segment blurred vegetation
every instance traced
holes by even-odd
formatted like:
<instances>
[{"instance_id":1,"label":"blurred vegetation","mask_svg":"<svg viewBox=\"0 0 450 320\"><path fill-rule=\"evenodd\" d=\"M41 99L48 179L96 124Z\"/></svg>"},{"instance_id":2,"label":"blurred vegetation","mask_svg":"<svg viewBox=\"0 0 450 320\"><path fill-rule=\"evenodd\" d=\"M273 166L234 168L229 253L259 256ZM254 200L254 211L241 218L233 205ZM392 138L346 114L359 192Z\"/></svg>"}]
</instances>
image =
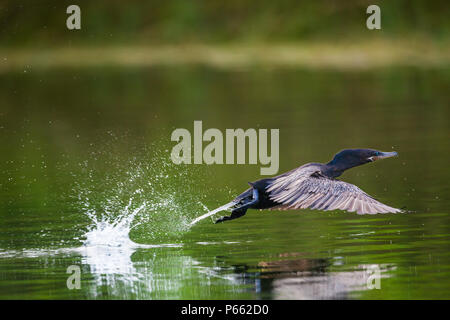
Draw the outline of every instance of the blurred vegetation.
<instances>
[{"instance_id":1,"label":"blurred vegetation","mask_svg":"<svg viewBox=\"0 0 450 320\"><path fill-rule=\"evenodd\" d=\"M161 1L114 0L102 1L70 1L40 0L32 1L2 0L0 4L0 46L51 46L81 44L146 44L200 42L200 43L270 41L352 40L367 37L389 36L396 39L410 36L441 41L447 39L450 29L450 21L448 17L450 6L448 1L442 0L431 1L417 0L375 1L381 8L382 30L374 32L366 29L366 8L375 2L371 0L357 0L337 1L331 0L309 1L284 0L278 1L261 0L257 1L239 0L217 1L179 0ZM80 31L71 31L66 28L66 7L71 4L76 4L81 7L82 27Z\"/></svg>"}]
</instances>

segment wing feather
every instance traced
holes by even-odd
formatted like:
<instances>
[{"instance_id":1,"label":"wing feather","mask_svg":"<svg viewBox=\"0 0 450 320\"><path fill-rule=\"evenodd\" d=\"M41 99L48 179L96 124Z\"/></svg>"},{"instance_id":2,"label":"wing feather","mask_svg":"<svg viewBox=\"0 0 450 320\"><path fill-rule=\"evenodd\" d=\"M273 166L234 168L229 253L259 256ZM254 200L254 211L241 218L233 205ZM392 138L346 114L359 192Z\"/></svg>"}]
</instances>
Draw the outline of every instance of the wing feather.
<instances>
[{"instance_id":1,"label":"wing feather","mask_svg":"<svg viewBox=\"0 0 450 320\"><path fill-rule=\"evenodd\" d=\"M360 214L393 213L401 212L401 210L386 205L378 201L363 191L355 185L323 176L317 169L317 167L312 166L310 167L301 167L274 179L266 188L270 199L280 204L272 209L284 210L291 209L304 209L306 208L326 211L339 209Z\"/></svg>"}]
</instances>

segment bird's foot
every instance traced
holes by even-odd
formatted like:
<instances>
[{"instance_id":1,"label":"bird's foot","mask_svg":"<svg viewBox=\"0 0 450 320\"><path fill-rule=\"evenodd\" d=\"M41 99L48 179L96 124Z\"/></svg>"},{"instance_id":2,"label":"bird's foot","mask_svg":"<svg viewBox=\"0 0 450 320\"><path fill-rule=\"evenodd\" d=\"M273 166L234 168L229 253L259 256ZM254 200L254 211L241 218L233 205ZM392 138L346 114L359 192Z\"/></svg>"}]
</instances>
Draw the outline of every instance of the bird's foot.
<instances>
[{"instance_id":1,"label":"bird's foot","mask_svg":"<svg viewBox=\"0 0 450 320\"><path fill-rule=\"evenodd\" d=\"M221 217L214 222L215 224L223 222L229 220L231 220L231 217L229 216L223 216Z\"/></svg>"},{"instance_id":2,"label":"bird's foot","mask_svg":"<svg viewBox=\"0 0 450 320\"><path fill-rule=\"evenodd\" d=\"M247 208L243 208L242 207L232 210L231 215L229 216L224 216L220 218L215 221L216 224L219 223L226 221L236 219L246 214Z\"/></svg>"}]
</instances>

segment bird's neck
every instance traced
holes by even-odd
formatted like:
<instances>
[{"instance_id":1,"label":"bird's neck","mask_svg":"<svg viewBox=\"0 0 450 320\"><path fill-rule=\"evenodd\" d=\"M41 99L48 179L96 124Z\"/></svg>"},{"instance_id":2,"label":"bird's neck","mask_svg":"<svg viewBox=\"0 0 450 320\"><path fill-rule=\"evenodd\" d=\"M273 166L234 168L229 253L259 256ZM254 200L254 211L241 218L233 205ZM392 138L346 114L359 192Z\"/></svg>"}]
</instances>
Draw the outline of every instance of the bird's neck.
<instances>
[{"instance_id":1,"label":"bird's neck","mask_svg":"<svg viewBox=\"0 0 450 320\"><path fill-rule=\"evenodd\" d=\"M333 160L326 164L325 163L324 174L329 177L334 178L338 177L343 174L344 171L356 166L361 165L358 163L354 163L344 162Z\"/></svg>"}]
</instances>

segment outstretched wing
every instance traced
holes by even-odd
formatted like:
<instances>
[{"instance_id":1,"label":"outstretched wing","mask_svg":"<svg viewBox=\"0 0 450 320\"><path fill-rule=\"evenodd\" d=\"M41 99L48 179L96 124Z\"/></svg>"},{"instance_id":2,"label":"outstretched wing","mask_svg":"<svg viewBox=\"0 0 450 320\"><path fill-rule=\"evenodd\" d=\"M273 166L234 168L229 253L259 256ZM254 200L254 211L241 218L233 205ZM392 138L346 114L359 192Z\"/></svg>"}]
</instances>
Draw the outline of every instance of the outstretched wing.
<instances>
[{"instance_id":1,"label":"outstretched wing","mask_svg":"<svg viewBox=\"0 0 450 320\"><path fill-rule=\"evenodd\" d=\"M401 212L401 210L386 205L376 200L356 186L345 182L328 178L320 174L316 167L309 168L300 168L289 173L274 179L268 186L266 190L269 194L270 199L281 204L271 209L285 210L288 209L303 209L307 208L311 209L328 211L331 210L343 210L360 214L392 213Z\"/></svg>"}]
</instances>

